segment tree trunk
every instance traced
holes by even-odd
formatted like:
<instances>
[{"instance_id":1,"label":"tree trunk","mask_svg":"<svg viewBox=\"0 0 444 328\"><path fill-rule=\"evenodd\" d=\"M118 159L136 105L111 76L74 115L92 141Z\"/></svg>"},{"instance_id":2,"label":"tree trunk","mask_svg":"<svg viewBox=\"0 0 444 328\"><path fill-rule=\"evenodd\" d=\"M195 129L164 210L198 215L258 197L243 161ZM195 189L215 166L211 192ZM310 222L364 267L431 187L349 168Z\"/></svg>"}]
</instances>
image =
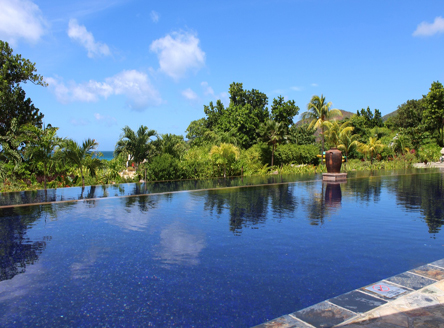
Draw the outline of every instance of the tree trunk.
<instances>
[{"instance_id":1,"label":"tree trunk","mask_svg":"<svg viewBox=\"0 0 444 328\"><path fill-rule=\"evenodd\" d=\"M324 162L324 127L323 125L321 129L322 137L322 143L321 158L321 164L325 163Z\"/></svg>"},{"instance_id":2,"label":"tree trunk","mask_svg":"<svg viewBox=\"0 0 444 328\"><path fill-rule=\"evenodd\" d=\"M226 165L224 165L224 178L226 178Z\"/></svg>"},{"instance_id":3,"label":"tree trunk","mask_svg":"<svg viewBox=\"0 0 444 328\"><path fill-rule=\"evenodd\" d=\"M271 166L273 166L274 162L274 157L275 147L275 143L273 143L272 148L272 153Z\"/></svg>"},{"instance_id":4,"label":"tree trunk","mask_svg":"<svg viewBox=\"0 0 444 328\"><path fill-rule=\"evenodd\" d=\"M85 181L82 168L80 168L82 181L82 186L84 189L85 185Z\"/></svg>"},{"instance_id":5,"label":"tree trunk","mask_svg":"<svg viewBox=\"0 0 444 328\"><path fill-rule=\"evenodd\" d=\"M44 166L44 188L46 191L47 187L47 179L46 175L47 169L47 165L45 161Z\"/></svg>"}]
</instances>

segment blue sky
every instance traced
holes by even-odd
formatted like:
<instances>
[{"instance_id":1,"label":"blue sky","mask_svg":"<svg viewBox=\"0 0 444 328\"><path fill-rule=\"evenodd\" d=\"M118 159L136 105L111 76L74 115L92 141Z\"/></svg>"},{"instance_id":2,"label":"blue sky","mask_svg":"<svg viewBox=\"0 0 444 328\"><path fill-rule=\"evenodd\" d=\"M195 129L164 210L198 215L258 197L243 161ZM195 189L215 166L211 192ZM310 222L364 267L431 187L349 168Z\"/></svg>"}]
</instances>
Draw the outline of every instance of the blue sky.
<instances>
[{"instance_id":1,"label":"blue sky","mask_svg":"<svg viewBox=\"0 0 444 328\"><path fill-rule=\"evenodd\" d=\"M14 51L36 63L38 71L50 85L46 88L27 84L23 87L45 117L45 122L59 127L59 136L68 137L80 142L87 138L95 138L99 143L99 150L113 150L124 125L136 129L142 124L161 133L183 134L191 121L203 117L203 105L220 98L228 105L228 87L231 82L242 82L245 89L257 89L267 94L270 105L275 97L282 95L287 99L293 99L303 112L312 95L322 94L338 108L354 112L362 108L380 109L383 115L391 112L408 99L417 99L427 93L433 80L444 82L444 5L441 0L415 1L314 0L199 1L82 0L69 2L49 0L0 0L0 39L9 42Z\"/></svg>"}]
</instances>

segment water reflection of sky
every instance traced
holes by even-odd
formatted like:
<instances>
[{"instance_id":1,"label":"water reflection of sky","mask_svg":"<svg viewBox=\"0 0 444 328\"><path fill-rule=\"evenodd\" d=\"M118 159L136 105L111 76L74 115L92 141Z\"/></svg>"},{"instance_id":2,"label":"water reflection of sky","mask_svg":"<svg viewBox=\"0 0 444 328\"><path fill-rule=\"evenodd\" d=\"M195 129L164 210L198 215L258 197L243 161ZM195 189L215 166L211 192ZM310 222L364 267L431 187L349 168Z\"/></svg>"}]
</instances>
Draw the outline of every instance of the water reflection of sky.
<instances>
[{"instance_id":1,"label":"water reflection of sky","mask_svg":"<svg viewBox=\"0 0 444 328\"><path fill-rule=\"evenodd\" d=\"M0 210L1 251L9 257L0 258L3 272L12 272L13 276L0 282L0 306L7 310L0 316L0 324L4 326L97 326L142 325L165 326L251 326L443 257L444 190L443 175L434 173L415 176L397 176L351 179L338 187L315 181L256 187L110 199Z\"/></svg>"}]
</instances>

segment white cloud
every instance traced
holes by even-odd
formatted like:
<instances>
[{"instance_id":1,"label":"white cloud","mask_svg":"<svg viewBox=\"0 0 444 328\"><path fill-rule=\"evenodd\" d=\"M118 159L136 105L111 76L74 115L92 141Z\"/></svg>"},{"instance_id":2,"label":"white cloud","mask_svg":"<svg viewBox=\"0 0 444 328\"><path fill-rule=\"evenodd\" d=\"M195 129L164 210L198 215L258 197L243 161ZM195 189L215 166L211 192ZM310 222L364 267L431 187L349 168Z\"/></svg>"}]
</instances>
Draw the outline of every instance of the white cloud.
<instances>
[{"instance_id":1,"label":"white cloud","mask_svg":"<svg viewBox=\"0 0 444 328\"><path fill-rule=\"evenodd\" d=\"M150 14L151 20L155 23L157 23L158 22L160 17L159 13L157 13L157 12L153 10L153 12L152 10Z\"/></svg>"},{"instance_id":2,"label":"white cloud","mask_svg":"<svg viewBox=\"0 0 444 328\"><path fill-rule=\"evenodd\" d=\"M186 99L191 100L197 100L198 98L197 94L190 88L186 88L188 89L182 91L181 93Z\"/></svg>"},{"instance_id":3,"label":"white cloud","mask_svg":"<svg viewBox=\"0 0 444 328\"><path fill-rule=\"evenodd\" d=\"M69 121L72 125L77 126L84 126L89 124L89 121L81 118L79 119L75 119L73 118Z\"/></svg>"},{"instance_id":4,"label":"white cloud","mask_svg":"<svg viewBox=\"0 0 444 328\"><path fill-rule=\"evenodd\" d=\"M36 43L45 32L45 27L47 24L43 17L39 8L36 4L31 1L25 0L0 0L0 39L15 44L17 40L22 38L30 42Z\"/></svg>"},{"instance_id":5,"label":"white cloud","mask_svg":"<svg viewBox=\"0 0 444 328\"><path fill-rule=\"evenodd\" d=\"M213 88L208 85L208 82L205 82L205 81L201 83L201 85L204 89L204 94L206 95L210 95L214 96L214 92Z\"/></svg>"},{"instance_id":6,"label":"white cloud","mask_svg":"<svg viewBox=\"0 0 444 328\"><path fill-rule=\"evenodd\" d=\"M442 33L444 33L444 19L439 16L435 18L434 22L430 24L431 23L424 22L420 23L415 31L414 30L413 36L431 36L435 34Z\"/></svg>"},{"instance_id":7,"label":"white cloud","mask_svg":"<svg viewBox=\"0 0 444 328\"><path fill-rule=\"evenodd\" d=\"M318 84L316 83L312 83L311 86L314 87L318 87Z\"/></svg>"},{"instance_id":8,"label":"white cloud","mask_svg":"<svg viewBox=\"0 0 444 328\"><path fill-rule=\"evenodd\" d=\"M132 110L141 111L150 106L156 106L161 104L162 100L159 93L151 84L146 74L135 70L127 71L125 70L112 77L106 78L104 82L100 82L93 80L79 84L72 81L66 84L58 78L46 78L46 81L55 94L58 100L62 103L66 103L75 101L88 102L95 102L102 98L106 99L112 95L124 95L127 99L127 104Z\"/></svg>"},{"instance_id":9,"label":"white cloud","mask_svg":"<svg viewBox=\"0 0 444 328\"><path fill-rule=\"evenodd\" d=\"M117 119L108 115L102 115L98 113L95 113L94 116L97 122L102 123L109 127L117 124Z\"/></svg>"},{"instance_id":10,"label":"white cloud","mask_svg":"<svg viewBox=\"0 0 444 328\"><path fill-rule=\"evenodd\" d=\"M303 89L303 88L295 86L289 88L295 91L302 91Z\"/></svg>"},{"instance_id":11,"label":"white cloud","mask_svg":"<svg viewBox=\"0 0 444 328\"><path fill-rule=\"evenodd\" d=\"M199 40L195 34L179 31L181 32L174 32L152 42L150 46L150 50L156 53L159 60L160 70L177 81L178 80L185 75L188 70L194 70L196 71L205 65L205 53L199 48Z\"/></svg>"},{"instance_id":12,"label":"white cloud","mask_svg":"<svg viewBox=\"0 0 444 328\"><path fill-rule=\"evenodd\" d=\"M230 102L228 93L226 92L222 92L219 94L215 94L214 89L210 86L209 86L208 82L204 81L200 83L202 87L205 95L209 95L216 100L218 100L220 99L225 106L228 106Z\"/></svg>"},{"instance_id":13,"label":"white cloud","mask_svg":"<svg viewBox=\"0 0 444 328\"><path fill-rule=\"evenodd\" d=\"M86 48L88 52L88 57L92 58L98 56L102 55L107 56L111 55L109 48L106 44L95 41L94 37L91 32L87 31L86 27L78 24L77 20L73 19L69 20L69 25L67 33L70 38L76 41Z\"/></svg>"}]
</instances>

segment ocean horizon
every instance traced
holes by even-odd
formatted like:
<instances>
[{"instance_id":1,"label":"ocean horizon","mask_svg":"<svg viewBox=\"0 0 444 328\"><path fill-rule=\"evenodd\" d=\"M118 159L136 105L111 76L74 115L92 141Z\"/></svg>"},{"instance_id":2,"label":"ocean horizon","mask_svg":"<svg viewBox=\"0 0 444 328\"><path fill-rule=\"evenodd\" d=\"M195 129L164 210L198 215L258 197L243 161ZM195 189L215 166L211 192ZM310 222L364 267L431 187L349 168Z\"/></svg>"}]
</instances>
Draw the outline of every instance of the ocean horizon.
<instances>
[{"instance_id":1,"label":"ocean horizon","mask_svg":"<svg viewBox=\"0 0 444 328\"><path fill-rule=\"evenodd\" d=\"M104 156L98 156L99 159L102 159L110 161L111 160L114 158L114 154L113 156L114 151L94 151L93 153L95 154L100 153Z\"/></svg>"}]
</instances>

